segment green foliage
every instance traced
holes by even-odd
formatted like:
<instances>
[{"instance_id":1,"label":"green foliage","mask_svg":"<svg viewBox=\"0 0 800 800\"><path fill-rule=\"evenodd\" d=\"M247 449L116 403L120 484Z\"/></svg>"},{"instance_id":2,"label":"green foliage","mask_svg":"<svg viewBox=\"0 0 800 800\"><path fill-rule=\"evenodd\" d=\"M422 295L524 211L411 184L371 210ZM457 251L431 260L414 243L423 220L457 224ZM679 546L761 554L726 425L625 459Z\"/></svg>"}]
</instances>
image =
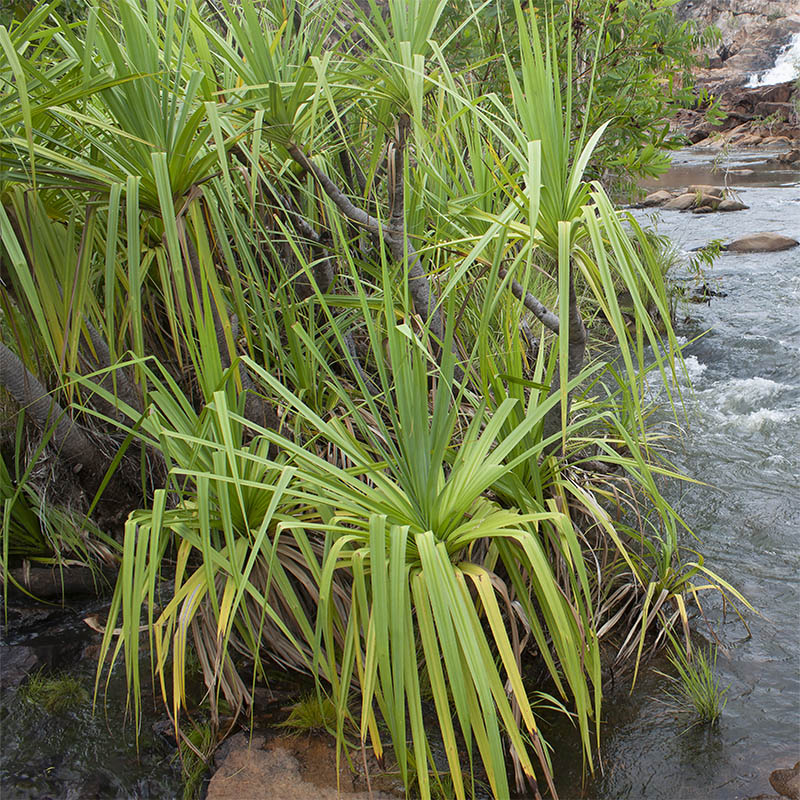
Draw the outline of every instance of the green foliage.
<instances>
[{"instance_id":1,"label":"green foliage","mask_svg":"<svg viewBox=\"0 0 800 800\"><path fill-rule=\"evenodd\" d=\"M200 797L204 778L209 768L209 762L216 744L216 736L213 728L210 724L201 722L194 722L189 730L183 730L180 737L177 756L180 759L183 783L183 800L195 800Z\"/></svg>"},{"instance_id":2,"label":"green foliage","mask_svg":"<svg viewBox=\"0 0 800 800\"><path fill-rule=\"evenodd\" d=\"M336 731L338 716L336 707L330 698L310 693L294 704L287 718L279 725L298 733L306 733L314 731Z\"/></svg>"},{"instance_id":3,"label":"green foliage","mask_svg":"<svg viewBox=\"0 0 800 800\"><path fill-rule=\"evenodd\" d=\"M690 258L689 267L690 273L697 283L704 280L708 270L712 268L723 249L724 243L723 239L713 239L706 245L698 249Z\"/></svg>"},{"instance_id":4,"label":"green foliage","mask_svg":"<svg viewBox=\"0 0 800 800\"><path fill-rule=\"evenodd\" d=\"M52 714L58 714L74 710L88 703L90 698L89 693L77 678L68 674L47 675L42 669L30 676L21 687L20 691L27 701L39 707Z\"/></svg>"},{"instance_id":5,"label":"green foliage","mask_svg":"<svg viewBox=\"0 0 800 800\"><path fill-rule=\"evenodd\" d=\"M582 123L585 111L588 131L606 123L608 127L591 160L592 176L625 182L637 176L655 176L665 171L669 163L668 151L683 145L682 135L671 132L666 119L679 108L692 107L708 99L695 97L690 69L699 62L693 52L714 42L719 33L712 29L699 33L690 22L679 22L672 12L677 0L583 0L579 3L536 0L530 4L541 21L546 19L565 93L572 90L577 124ZM488 88L505 95L507 84L499 52L507 53L517 72L521 67L517 54L525 55L514 10L514 0L499 0L487 5L450 3L444 20L453 28L467 23L456 44L450 51L452 61L469 66L471 79L480 83L482 92Z\"/></svg>"},{"instance_id":6,"label":"green foliage","mask_svg":"<svg viewBox=\"0 0 800 800\"><path fill-rule=\"evenodd\" d=\"M695 648L688 654L681 644L671 636L670 647L667 657L677 674L672 676L662 674L670 683L673 689L664 691L677 711L695 716L696 720L691 727L698 724L717 724L727 702L726 695L729 687L721 687L718 675L716 674L717 646L709 645L707 649Z\"/></svg>"},{"instance_id":7,"label":"green foliage","mask_svg":"<svg viewBox=\"0 0 800 800\"><path fill-rule=\"evenodd\" d=\"M681 361L658 254L644 231L619 213L595 176L601 165L624 166L624 128L609 97L591 103L592 79L572 79L597 48L607 73L628 45L612 19L600 38L568 37L562 10L537 15L513 2L513 41L501 26L500 94L453 67L444 2L391 0L385 18L356 9L352 26L305 4L222 0L226 25L192 1L87 3L86 26L71 26L45 9L0 32L7 94L0 101L2 312L6 328L32 332L15 343L30 372L52 375L54 392L74 421L137 452L144 499L123 524L121 567L101 648L101 665L124 660L134 719L140 720L140 625L146 626L154 671L177 730L181 728L191 651L200 663L214 732L224 703L235 714L251 704L267 658L314 676L341 751L352 732L379 757L391 746L404 784L427 798L446 785L461 799L474 792L476 757L495 797L510 795L507 754L527 782L544 779L555 793L538 711L542 701L573 716L588 767L593 768L601 718L600 639L616 634L624 656L639 658L650 627L686 621L686 605L708 586L742 600L698 560L682 565L676 541L682 522L660 493L659 477L677 477L659 458L659 440L649 429L645 378L652 369L671 393ZM602 314L619 348L613 369L594 351L574 353L583 315ZM550 699L528 684L522 665L534 645L554 687ZM620 3L621 16L645 30L664 20L647 17L640 4ZM448 775L439 777L429 743L432 725L445 750ZM3 492L21 523L32 522L15 486ZM651 94L658 57L640 56ZM619 509L631 506L642 524L634 531ZM241 654L254 666L252 680L240 676ZM485 7L471 15L462 31L475 31ZM423 693L434 701L431 716L423 717Z\"/></svg>"}]
</instances>

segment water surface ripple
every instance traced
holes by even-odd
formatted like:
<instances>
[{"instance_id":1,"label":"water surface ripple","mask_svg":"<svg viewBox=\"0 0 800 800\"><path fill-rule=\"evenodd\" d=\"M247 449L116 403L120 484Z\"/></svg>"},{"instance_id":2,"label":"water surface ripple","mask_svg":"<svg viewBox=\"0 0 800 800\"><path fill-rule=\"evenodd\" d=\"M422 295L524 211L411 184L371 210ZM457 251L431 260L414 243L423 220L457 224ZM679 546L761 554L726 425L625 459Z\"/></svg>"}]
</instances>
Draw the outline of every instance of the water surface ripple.
<instances>
[{"instance_id":1,"label":"water surface ripple","mask_svg":"<svg viewBox=\"0 0 800 800\"><path fill-rule=\"evenodd\" d=\"M721 603L710 597L706 609L725 647L717 660L722 684L730 684L728 701L718 729L691 728L664 705L663 681L650 673L629 697L627 687L609 698L604 717L604 775L581 790L579 758L556 757L556 769L561 771L561 797L590 797L599 800L726 800L773 793L767 780L772 769L790 767L800 758L800 366L800 247L775 254L722 254L708 275L710 285L728 293L707 305L688 305L679 309L678 333L690 342L685 351L694 391L688 395L689 426L673 457L682 471L707 485L683 484L669 490L671 499L699 537L706 564L743 592L763 616L749 618L751 638L733 614L723 618ZM748 174L712 173L712 157L686 152L660 184L672 189L699 182L736 187L749 211L700 215L676 212L636 213L641 220L651 218L684 254L715 239L730 240L750 232L771 231L800 239L800 174L758 163L764 156L740 156L727 169L753 169Z\"/></svg>"}]
</instances>

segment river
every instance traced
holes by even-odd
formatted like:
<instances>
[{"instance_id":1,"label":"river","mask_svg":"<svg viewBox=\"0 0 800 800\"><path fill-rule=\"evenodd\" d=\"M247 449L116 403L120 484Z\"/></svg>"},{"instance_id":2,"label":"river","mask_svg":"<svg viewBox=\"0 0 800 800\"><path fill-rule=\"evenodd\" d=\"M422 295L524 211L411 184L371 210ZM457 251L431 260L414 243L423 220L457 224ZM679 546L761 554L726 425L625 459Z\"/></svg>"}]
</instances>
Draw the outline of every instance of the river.
<instances>
[{"instance_id":1,"label":"river","mask_svg":"<svg viewBox=\"0 0 800 800\"><path fill-rule=\"evenodd\" d=\"M629 685L608 697L604 713L603 774L581 788L580 756L568 748L554 759L562 798L586 797L604 800L729 800L773 793L768 781L771 770L791 767L800 757L800 247L774 254L722 254L706 275L709 286L728 295L704 304L678 307L678 333L689 343L684 350L694 390L688 397L688 426L672 457L684 473L705 483L672 486L669 496L700 539L700 545L686 535L682 544L702 551L707 565L739 589L761 613L747 616L751 637L733 613L723 617L721 604L707 593L706 611L722 643L717 664L721 686L728 686L728 699L718 726L687 729L689 722L671 712L665 704L664 681L650 671L629 696ZM735 188L748 211L699 215L674 211L634 212L640 220L649 220L680 249L686 264L690 250L717 238L728 241L748 233L771 231L800 239L800 173L764 162L772 153L736 153L724 158L695 150L680 153L658 188L679 188L698 183ZM701 620L694 620L698 634L708 634ZM670 668L659 660L655 666L666 671Z\"/></svg>"}]
</instances>

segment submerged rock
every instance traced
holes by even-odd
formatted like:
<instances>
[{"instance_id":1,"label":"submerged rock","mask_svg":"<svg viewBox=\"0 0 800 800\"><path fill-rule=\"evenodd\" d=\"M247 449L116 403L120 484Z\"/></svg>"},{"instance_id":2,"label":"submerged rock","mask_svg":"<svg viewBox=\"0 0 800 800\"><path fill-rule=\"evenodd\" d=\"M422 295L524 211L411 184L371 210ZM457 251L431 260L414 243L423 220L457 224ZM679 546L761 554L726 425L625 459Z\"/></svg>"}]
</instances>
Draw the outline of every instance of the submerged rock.
<instances>
[{"instance_id":1,"label":"submerged rock","mask_svg":"<svg viewBox=\"0 0 800 800\"><path fill-rule=\"evenodd\" d=\"M723 247L724 250L732 252L773 252L785 250L792 248L800 244L797 240L783 235L769 232L761 232L742 237Z\"/></svg>"},{"instance_id":2,"label":"submerged rock","mask_svg":"<svg viewBox=\"0 0 800 800\"><path fill-rule=\"evenodd\" d=\"M35 651L30 647L22 645L12 646L0 643L0 688L5 688L17 686L36 668L41 665Z\"/></svg>"},{"instance_id":3,"label":"submerged rock","mask_svg":"<svg viewBox=\"0 0 800 800\"><path fill-rule=\"evenodd\" d=\"M775 790L780 795L791 800L800 800L800 762L797 762L792 769L781 769L773 771L769 778L770 783Z\"/></svg>"}]
</instances>

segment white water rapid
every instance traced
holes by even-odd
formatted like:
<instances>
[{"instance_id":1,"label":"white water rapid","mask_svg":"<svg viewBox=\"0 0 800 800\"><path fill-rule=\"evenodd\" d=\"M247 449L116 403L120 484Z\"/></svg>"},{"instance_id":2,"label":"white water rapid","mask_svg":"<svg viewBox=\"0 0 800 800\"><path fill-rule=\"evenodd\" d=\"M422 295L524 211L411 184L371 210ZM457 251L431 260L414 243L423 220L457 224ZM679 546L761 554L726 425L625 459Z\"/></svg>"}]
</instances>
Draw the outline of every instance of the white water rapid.
<instances>
[{"instance_id":1,"label":"white water rapid","mask_svg":"<svg viewBox=\"0 0 800 800\"><path fill-rule=\"evenodd\" d=\"M773 67L765 71L751 75L746 87L770 86L792 80L800 75L800 33L796 33L792 38L779 52Z\"/></svg>"}]
</instances>

